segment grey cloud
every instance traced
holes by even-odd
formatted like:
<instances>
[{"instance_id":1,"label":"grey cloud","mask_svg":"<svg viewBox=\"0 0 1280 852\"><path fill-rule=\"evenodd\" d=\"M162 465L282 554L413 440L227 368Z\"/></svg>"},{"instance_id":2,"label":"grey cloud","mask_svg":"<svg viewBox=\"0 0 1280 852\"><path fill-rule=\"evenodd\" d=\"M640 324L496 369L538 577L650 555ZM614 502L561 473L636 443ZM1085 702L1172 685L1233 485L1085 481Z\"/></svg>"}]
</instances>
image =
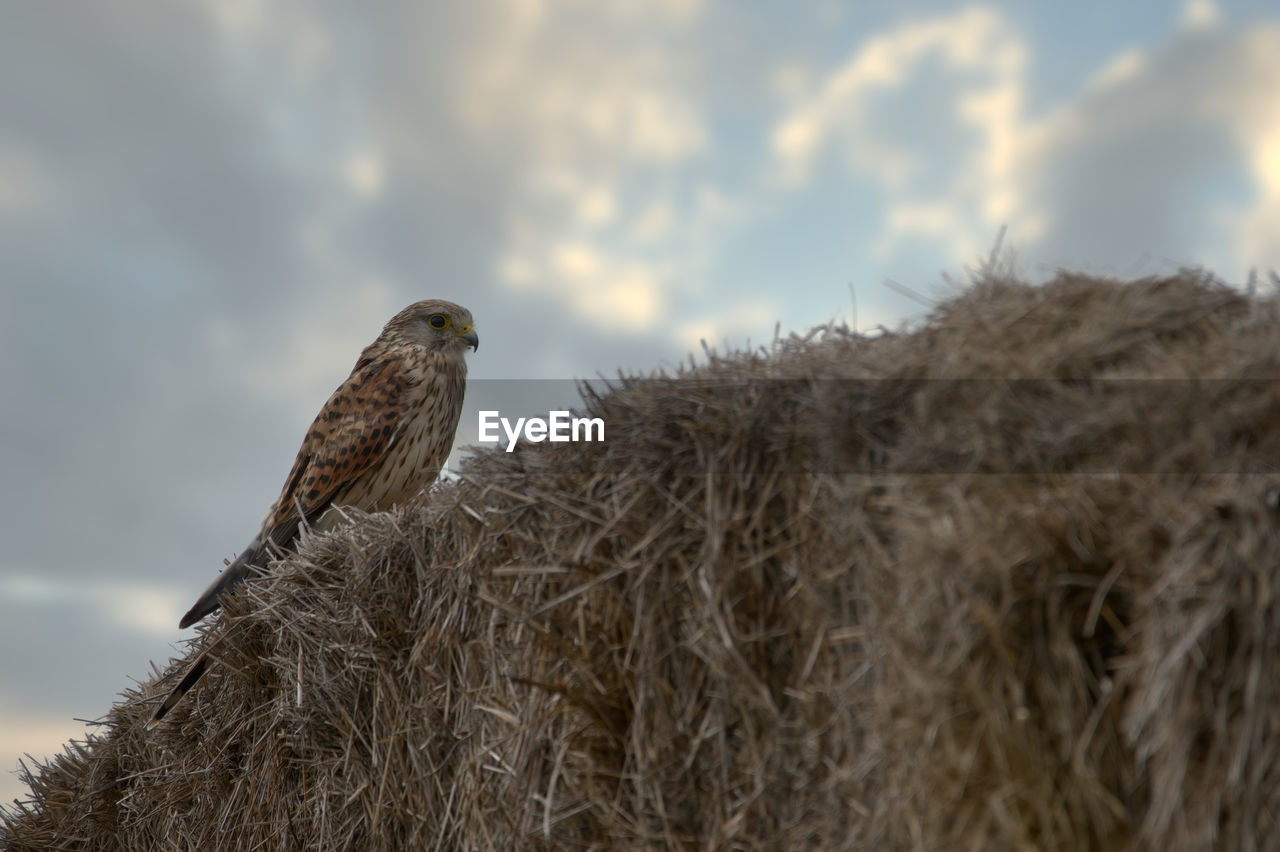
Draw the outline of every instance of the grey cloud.
<instances>
[{"instance_id":1,"label":"grey cloud","mask_svg":"<svg viewBox=\"0 0 1280 852\"><path fill-rule=\"evenodd\" d=\"M626 339L576 322L563 306L536 292L513 293L497 282L494 269L511 225L512 193L540 153L518 121L497 134L467 123L461 94L477 42L507 14L504 4L262 4L262 20L225 30L216 19L230 7L106 0L90 4L26 3L7 10L0 40L0 157L32 165L26 206L0 205L0 359L0 468L0 574L147 581L195 593L251 535L283 479L309 419L357 356L360 343L334 341L334 374L305 387L261 381L360 310L364 281L386 281L391 311L428 295L455 299L473 308L485 344L472 366L475 376L589 375L620 363L647 367L663 349L663 330ZM167 649L90 613L0 603L0 642L23 650L0 667L0 688L9 704L53 715L96 715L149 659L167 657ZM363 198L342 183L341 158L365 148L384 158L383 192ZM567 29L552 36L546 62L556 59L555 42L583 36ZM568 214L553 208L541 223L552 231Z\"/></svg>"},{"instance_id":2,"label":"grey cloud","mask_svg":"<svg viewBox=\"0 0 1280 852\"><path fill-rule=\"evenodd\" d=\"M1128 76L1086 91L1079 100L1042 124L1043 144L1023 167L1029 194L1049 218L1044 238L1025 244L1028 256L1047 263L1081 266L1123 274L1222 257L1222 246L1235 247L1235 235L1215 224L1211 210L1240 210L1252 203L1252 176L1240 129L1252 117L1276 112L1275 92L1280 85L1280 60L1259 55L1249 45L1270 26L1252 30L1214 29L1183 32L1145 57L1145 61ZM1223 257L1233 268L1218 268L1220 274L1242 274L1261 258Z\"/></svg>"}]
</instances>

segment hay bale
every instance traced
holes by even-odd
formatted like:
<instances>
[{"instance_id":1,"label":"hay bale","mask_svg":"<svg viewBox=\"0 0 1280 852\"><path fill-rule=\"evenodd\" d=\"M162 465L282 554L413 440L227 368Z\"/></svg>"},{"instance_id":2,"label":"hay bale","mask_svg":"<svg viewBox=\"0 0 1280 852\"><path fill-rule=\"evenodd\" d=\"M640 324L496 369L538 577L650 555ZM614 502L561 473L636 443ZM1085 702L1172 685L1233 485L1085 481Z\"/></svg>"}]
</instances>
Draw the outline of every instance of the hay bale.
<instances>
[{"instance_id":1,"label":"hay bale","mask_svg":"<svg viewBox=\"0 0 1280 852\"><path fill-rule=\"evenodd\" d=\"M98 735L26 773L32 795L3 814L7 848L291 847L358 848L1280 848L1280 684L1273 661L1280 641L1279 438L1277 300L1250 297L1189 272L1124 284L1066 274L1043 288L990 279L938 310L919 330L865 338L834 328L663 376L626 378L586 407L608 423L608 442L481 453L419 506L309 538L265 580L247 586L191 647L213 640L218 664L162 727L144 730L158 682L125 693Z\"/></svg>"}]
</instances>

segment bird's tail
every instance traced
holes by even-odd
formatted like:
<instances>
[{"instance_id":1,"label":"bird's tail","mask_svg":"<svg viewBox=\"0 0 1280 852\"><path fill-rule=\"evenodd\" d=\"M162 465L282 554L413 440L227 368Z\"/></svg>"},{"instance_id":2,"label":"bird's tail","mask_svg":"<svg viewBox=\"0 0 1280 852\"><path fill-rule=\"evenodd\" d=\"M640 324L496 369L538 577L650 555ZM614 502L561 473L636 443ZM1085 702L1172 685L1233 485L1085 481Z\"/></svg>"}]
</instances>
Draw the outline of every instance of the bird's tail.
<instances>
[{"instance_id":1,"label":"bird's tail","mask_svg":"<svg viewBox=\"0 0 1280 852\"><path fill-rule=\"evenodd\" d=\"M196 659L188 669L180 681L168 694L147 723L146 728L149 730L155 727L173 707L177 705L197 682L207 669L209 664L209 649L205 649Z\"/></svg>"},{"instance_id":2,"label":"bird's tail","mask_svg":"<svg viewBox=\"0 0 1280 852\"><path fill-rule=\"evenodd\" d=\"M222 572L213 581L179 622L180 629L184 629L219 608L223 596L248 577L260 574L267 555L267 548L260 535Z\"/></svg>"}]
</instances>

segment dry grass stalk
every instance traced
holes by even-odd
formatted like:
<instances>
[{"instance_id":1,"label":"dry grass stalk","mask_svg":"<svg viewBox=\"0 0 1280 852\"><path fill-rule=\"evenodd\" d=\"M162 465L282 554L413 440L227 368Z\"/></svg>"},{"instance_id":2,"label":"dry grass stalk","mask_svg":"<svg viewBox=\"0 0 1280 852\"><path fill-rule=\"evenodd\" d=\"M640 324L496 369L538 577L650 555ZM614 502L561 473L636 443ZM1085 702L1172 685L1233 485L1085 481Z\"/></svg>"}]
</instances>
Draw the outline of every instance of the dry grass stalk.
<instances>
[{"instance_id":1,"label":"dry grass stalk","mask_svg":"<svg viewBox=\"0 0 1280 852\"><path fill-rule=\"evenodd\" d=\"M920 330L864 338L833 328L666 376L626 379L587 406L608 423L609 442L482 453L421 505L308 539L264 581L251 584L203 634L218 639L218 665L165 726L143 730L156 684L125 692L98 735L25 772L31 798L5 812L2 839L7 848L786 849L813 848L1280 848L1280 686L1274 659L1280 639L1279 428L1280 325L1276 299L1246 296L1191 272L1125 284L1068 275L1040 289L992 279L938 310Z\"/></svg>"}]
</instances>

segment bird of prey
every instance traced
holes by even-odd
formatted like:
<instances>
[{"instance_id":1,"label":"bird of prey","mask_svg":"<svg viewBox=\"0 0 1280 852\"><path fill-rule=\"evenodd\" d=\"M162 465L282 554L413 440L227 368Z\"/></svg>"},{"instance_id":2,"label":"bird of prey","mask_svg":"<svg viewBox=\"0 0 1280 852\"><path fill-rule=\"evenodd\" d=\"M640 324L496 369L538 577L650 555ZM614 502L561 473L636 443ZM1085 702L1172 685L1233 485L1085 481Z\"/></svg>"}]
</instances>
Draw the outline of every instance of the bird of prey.
<instances>
[{"instance_id":1,"label":"bird of prey","mask_svg":"<svg viewBox=\"0 0 1280 852\"><path fill-rule=\"evenodd\" d=\"M252 541L211 584L178 623L184 629L219 608L222 597L248 577L263 571L272 555L291 546L304 524L324 530L334 523L336 507L352 507L369 512L385 510L409 500L435 480L450 450L461 412L466 375L465 348L479 349L470 312L448 301L430 300L414 303L392 317L374 342L363 350L350 375L327 400L308 431L281 492ZM149 727L159 722L197 682L207 666L207 655L201 654L153 714Z\"/></svg>"}]
</instances>

